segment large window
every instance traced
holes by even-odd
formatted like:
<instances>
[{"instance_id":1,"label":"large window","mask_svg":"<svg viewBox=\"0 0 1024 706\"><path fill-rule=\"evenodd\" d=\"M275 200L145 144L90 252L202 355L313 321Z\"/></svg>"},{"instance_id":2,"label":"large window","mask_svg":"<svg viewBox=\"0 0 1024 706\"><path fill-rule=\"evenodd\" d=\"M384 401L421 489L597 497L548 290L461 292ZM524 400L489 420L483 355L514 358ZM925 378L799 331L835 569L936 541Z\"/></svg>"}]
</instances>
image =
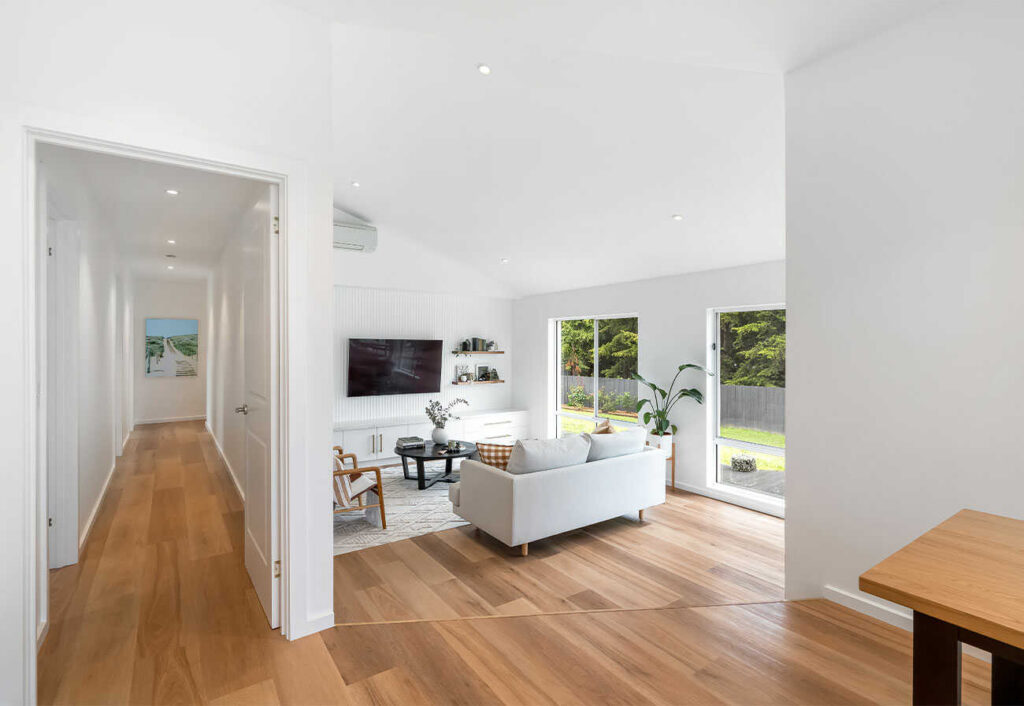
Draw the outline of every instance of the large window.
<instances>
[{"instance_id":1,"label":"large window","mask_svg":"<svg viewBox=\"0 0 1024 706\"><path fill-rule=\"evenodd\" d=\"M597 421L602 418L611 420L613 426L624 428L637 423L637 383L632 377L638 370L638 321L636 317L597 317L584 319L564 319L556 322L557 344L557 396L555 408L557 435L592 431Z\"/></svg>"},{"instance_id":2,"label":"large window","mask_svg":"<svg viewBox=\"0 0 1024 706\"><path fill-rule=\"evenodd\" d=\"M785 492L785 443L786 311L782 307L714 311L715 339L713 344L716 378L715 412L716 424L713 436L715 447L715 480L720 484L781 498Z\"/></svg>"}]
</instances>

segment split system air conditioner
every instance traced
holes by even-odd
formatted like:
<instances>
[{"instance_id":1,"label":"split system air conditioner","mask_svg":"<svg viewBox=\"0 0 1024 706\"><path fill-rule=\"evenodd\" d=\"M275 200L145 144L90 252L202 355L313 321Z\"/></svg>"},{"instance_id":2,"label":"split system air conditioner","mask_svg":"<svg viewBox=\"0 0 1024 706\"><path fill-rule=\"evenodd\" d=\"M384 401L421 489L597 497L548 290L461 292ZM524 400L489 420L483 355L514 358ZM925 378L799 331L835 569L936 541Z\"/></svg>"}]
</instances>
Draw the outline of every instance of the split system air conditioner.
<instances>
[{"instance_id":1,"label":"split system air conditioner","mask_svg":"<svg viewBox=\"0 0 1024 706\"><path fill-rule=\"evenodd\" d=\"M335 222L333 228L333 244L335 248L368 253L374 252L377 246L378 236L377 227L367 224L343 223Z\"/></svg>"}]
</instances>

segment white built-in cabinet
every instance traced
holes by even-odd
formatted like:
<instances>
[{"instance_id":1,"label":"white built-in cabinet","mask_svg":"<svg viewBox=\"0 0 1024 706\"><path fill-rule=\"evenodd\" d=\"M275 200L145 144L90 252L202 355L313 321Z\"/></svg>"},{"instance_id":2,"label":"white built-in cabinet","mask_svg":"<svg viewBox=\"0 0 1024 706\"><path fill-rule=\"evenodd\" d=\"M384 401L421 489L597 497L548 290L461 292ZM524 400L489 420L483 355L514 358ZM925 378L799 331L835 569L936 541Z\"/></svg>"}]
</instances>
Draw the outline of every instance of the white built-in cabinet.
<instances>
[{"instance_id":1,"label":"white built-in cabinet","mask_svg":"<svg viewBox=\"0 0 1024 706\"><path fill-rule=\"evenodd\" d=\"M342 423L335 427L334 443L343 447L346 453L355 453L360 462L365 461L395 458L394 450L398 437L417 436L429 441L433 425L418 419L408 420L377 420L371 423L364 422ZM461 419L450 421L447 428L450 439L484 443L512 444L517 440L525 437L528 432L528 413L521 410L481 411L463 415Z\"/></svg>"}]
</instances>

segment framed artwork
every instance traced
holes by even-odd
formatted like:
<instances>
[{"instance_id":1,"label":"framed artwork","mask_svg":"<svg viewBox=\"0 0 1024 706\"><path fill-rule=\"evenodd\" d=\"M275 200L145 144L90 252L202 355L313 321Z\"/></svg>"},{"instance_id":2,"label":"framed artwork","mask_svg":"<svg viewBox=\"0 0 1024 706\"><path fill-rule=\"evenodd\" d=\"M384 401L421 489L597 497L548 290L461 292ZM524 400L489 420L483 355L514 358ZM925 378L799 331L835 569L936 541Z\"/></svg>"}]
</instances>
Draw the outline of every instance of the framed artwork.
<instances>
[{"instance_id":1,"label":"framed artwork","mask_svg":"<svg viewBox=\"0 0 1024 706\"><path fill-rule=\"evenodd\" d=\"M489 381L489 366L485 365L478 365L477 368L476 379L479 381Z\"/></svg>"},{"instance_id":2,"label":"framed artwork","mask_svg":"<svg viewBox=\"0 0 1024 706\"><path fill-rule=\"evenodd\" d=\"M146 377L180 377L197 376L199 339L198 319L147 318L145 324L145 343Z\"/></svg>"}]
</instances>

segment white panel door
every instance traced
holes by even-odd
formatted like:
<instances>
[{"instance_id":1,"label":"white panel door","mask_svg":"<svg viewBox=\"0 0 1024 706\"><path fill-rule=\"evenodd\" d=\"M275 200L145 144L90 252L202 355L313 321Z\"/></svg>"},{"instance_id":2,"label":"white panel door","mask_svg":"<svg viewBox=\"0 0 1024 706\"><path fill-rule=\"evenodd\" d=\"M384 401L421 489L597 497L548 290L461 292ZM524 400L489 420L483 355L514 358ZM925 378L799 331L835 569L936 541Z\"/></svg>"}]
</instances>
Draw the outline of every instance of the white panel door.
<instances>
[{"instance_id":1,"label":"white panel door","mask_svg":"<svg viewBox=\"0 0 1024 706\"><path fill-rule=\"evenodd\" d=\"M265 194L245 217L243 320L244 329L245 389L243 412L246 416L245 445L245 565L271 627L280 627L280 581L277 480L278 467L274 440L277 432L277 323L277 187L268 186Z\"/></svg>"}]
</instances>

